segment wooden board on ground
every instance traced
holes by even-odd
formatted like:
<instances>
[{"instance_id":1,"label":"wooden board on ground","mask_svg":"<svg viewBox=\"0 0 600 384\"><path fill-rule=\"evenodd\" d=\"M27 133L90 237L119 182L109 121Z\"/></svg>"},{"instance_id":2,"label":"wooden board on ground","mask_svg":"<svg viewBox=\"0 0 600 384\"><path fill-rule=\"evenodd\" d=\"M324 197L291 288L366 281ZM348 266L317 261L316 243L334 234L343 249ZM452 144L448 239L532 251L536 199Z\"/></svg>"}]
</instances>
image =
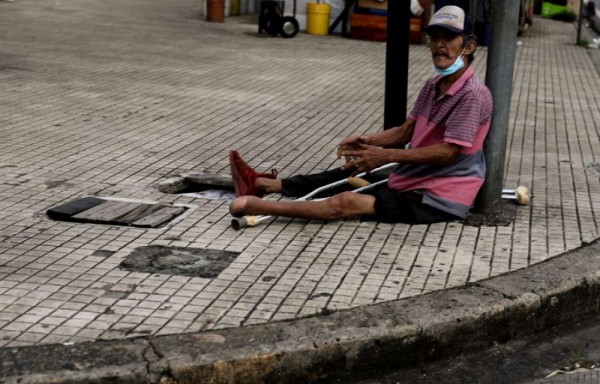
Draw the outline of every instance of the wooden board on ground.
<instances>
[{"instance_id":1,"label":"wooden board on ground","mask_svg":"<svg viewBox=\"0 0 600 384\"><path fill-rule=\"evenodd\" d=\"M164 205L158 204L142 204L137 207L133 210L124 215L121 216L116 219L118 222L126 224L131 224L149 215L150 215L164 207Z\"/></svg>"},{"instance_id":2,"label":"wooden board on ground","mask_svg":"<svg viewBox=\"0 0 600 384\"><path fill-rule=\"evenodd\" d=\"M101 224L132 226L146 228L156 228L161 226L186 211L185 207L166 204L137 202L121 200L107 200L99 198L81 198L48 210L48 216L56 220Z\"/></svg>"},{"instance_id":3,"label":"wooden board on ground","mask_svg":"<svg viewBox=\"0 0 600 384\"><path fill-rule=\"evenodd\" d=\"M140 206L140 203L117 201L108 201L105 203L84 211L73 216L74 219L79 220L84 220L106 222L114 222L118 217L123 216Z\"/></svg>"},{"instance_id":4,"label":"wooden board on ground","mask_svg":"<svg viewBox=\"0 0 600 384\"><path fill-rule=\"evenodd\" d=\"M137 227L146 227L155 228L181 214L185 211L184 207L167 206L163 206L161 209L131 224Z\"/></svg>"}]
</instances>

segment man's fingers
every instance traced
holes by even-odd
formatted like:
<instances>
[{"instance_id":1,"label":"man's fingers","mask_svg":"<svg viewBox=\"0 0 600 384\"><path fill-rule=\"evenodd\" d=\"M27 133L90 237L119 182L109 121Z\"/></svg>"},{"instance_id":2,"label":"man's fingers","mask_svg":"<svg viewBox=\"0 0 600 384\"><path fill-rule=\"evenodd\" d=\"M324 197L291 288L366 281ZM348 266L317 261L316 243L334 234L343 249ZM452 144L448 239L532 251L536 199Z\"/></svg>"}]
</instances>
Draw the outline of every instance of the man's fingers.
<instances>
[{"instance_id":1,"label":"man's fingers","mask_svg":"<svg viewBox=\"0 0 600 384\"><path fill-rule=\"evenodd\" d=\"M346 156L346 158L347 162L341 167L343 170L352 168L353 167L357 168L357 170L360 166L360 159L356 159L352 157Z\"/></svg>"},{"instance_id":2,"label":"man's fingers","mask_svg":"<svg viewBox=\"0 0 600 384\"><path fill-rule=\"evenodd\" d=\"M360 145L362 143L366 144L369 144L370 141L368 137L366 136L360 136L357 141Z\"/></svg>"},{"instance_id":3,"label":"man's fingers","mask_svg":"<svg viewBox=\"0 0 600 384\"><path fill-rule=\"evenodd\" d=\"M350 176L350 177L354 177L363 172L364 172L364 168L359 165L355 165L355 170L353 172Z\"/></svg>"},{"instance_id":4,"label":"man's fingers","mask_svg":"<svg viewBox=\"0 0 600 384\"><path fill-rule=\"evenodd\" d=\"M358 158L362 153L362 151L352 150L344 150L343 153L344 156L349 157Z\"/></svg>"},{"instance_id":5,"label":"man's fingers","mask_svg":"<svg viewBox=\"0 0 600 384\"><path fill-rule=\"evenodd\" d=\"M364 173L369 174L369 173L371 169L363 164L359 165L357 165L355 170L350 177L354 177L360 174Z\"/></svg>"}]
</instances>

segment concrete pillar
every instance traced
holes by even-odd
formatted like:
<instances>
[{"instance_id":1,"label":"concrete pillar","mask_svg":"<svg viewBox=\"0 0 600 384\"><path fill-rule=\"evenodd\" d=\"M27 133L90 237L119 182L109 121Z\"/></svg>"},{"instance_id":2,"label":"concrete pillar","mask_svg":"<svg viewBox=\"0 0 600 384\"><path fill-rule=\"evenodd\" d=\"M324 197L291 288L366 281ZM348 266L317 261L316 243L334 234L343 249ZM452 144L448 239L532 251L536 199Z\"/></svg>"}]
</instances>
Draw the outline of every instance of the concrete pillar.
<instances>
[{"instance_id":1,"label":"concrete pillar","mask_svg":"<svg viewBox=\"0 0 600 384\"><path fill-rule=\"evenodd\" d=\"M484 149L486 158L487 170L485 183L480 192L476 204L476 212L488 215L498 214L502 211L501 196L503 185L507 135L509 121L513 74L516 51L520 0L493 0L491 12L492 16L491 33L491 39L488 53L486 77L486 83L492 94L494 105L491 128L485 143Z\"/></svg>"}]
</instances>

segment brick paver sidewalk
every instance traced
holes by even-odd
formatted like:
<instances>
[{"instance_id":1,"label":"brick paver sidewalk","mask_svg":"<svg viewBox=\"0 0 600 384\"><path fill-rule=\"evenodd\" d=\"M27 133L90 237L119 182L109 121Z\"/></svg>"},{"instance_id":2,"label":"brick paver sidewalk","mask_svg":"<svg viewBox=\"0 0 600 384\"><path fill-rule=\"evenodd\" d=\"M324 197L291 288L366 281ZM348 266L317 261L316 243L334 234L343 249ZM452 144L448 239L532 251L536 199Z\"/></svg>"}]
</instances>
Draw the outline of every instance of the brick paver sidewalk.
<instances>
[{"instance_id":1,"label":"brick paver sidewalk","mask_svg":"<svg viewBox=\"0 0 600 384\"><path fill-rule=\"evenodd\" d=\"M0 347L127 337L146 334L167 334L268 322L417 295L478 280L534 264L597 238L600 195L599 77L585 49L574 45L575 29L569 24L538 19L518 47L505 185L531 187L533 205L519 208L515 224L503 227L471 227L456 223L414 226L344 221L330 223L282 219L238 232L229 227L228 202L163 194L154 186L170 176L186 172L228 173L227 151L233 147L260 170L278 169L282 175L323 170L337 164L333 150L342 137L382 128L385 44L331 37L303 35L290 39L256 37L257 23L250 17L229 18L225 24L209 24L196 17L197 2L189 0L74 1L46 2L21 0L0 3L0 242ZM194 205L184 218L161 230L50 221L44 213L49 208L86 195ZM126 271L118 265L137 248L150 245L233 251L241 253L217 278L204 278ZM432 75L427 47L411 46L410 103L425 80ZM480 49L474 66L483 77L487 51Z\"/></svg>"}]
</instances>

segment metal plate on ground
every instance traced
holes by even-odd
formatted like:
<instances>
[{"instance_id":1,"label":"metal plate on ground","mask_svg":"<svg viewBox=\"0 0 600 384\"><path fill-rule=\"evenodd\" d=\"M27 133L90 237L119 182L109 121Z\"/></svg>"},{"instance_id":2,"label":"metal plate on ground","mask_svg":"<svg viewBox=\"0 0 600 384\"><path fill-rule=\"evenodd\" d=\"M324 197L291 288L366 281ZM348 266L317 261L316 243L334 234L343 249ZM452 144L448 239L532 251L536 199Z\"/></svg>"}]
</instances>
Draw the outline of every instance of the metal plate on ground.
<instances>
[{"instance_id":1,"label":"metal plate on ground","mask_svg":"<svg viewBox=\"0 0 600 384\"><path fill-rule=\"evenodd\" d=\"M194 198L198 198L212 200L220 200L233 201L236 197L235 191L230 191L214 189L206 190L199 192L182 193L181 196L184 196Z\"/></svg>"},{"instance_id":2,"label":"metal plate on ground","mask_svg":"<svg viewBox=\"0 0 600 384\"><path fill-rule=\"evenodd\" d=\"M134 201L127 199L122 199L90 197L82 197L52 208L47 211L48 217L55 220L62 221L130 226L144 228L159 228L167 224L177 217L184 213L189 207L180 205Z\"/></svg>"},{"instance_id":3,"label":"metal plate on ground","mask_svg":"<svg viewBox=\"0 0 600 384\"><path fill-rule=\"evenodd\" d=\"M121 262L120 268L129 271L188 276L206 278L213 278L217 276L235 260L239 253L227 251L196 248L173 247L157 246L143 246L137 248Z\"/></svg>"},{"instance_id":4,"label":"metal plate on ground","mask_svg":"<svg viewBox=\"0 0 600 384\"><path fill-rule=\"evenodd\" d=\"M161 192L171 194L178 194L189 197L216 200L224 200L231 201L235 198L235 194L233 182L231 176L227 175L204 173L196 174L184 174L167 179L158 184L157 187Z\"/></svg>"}]
</instances>

